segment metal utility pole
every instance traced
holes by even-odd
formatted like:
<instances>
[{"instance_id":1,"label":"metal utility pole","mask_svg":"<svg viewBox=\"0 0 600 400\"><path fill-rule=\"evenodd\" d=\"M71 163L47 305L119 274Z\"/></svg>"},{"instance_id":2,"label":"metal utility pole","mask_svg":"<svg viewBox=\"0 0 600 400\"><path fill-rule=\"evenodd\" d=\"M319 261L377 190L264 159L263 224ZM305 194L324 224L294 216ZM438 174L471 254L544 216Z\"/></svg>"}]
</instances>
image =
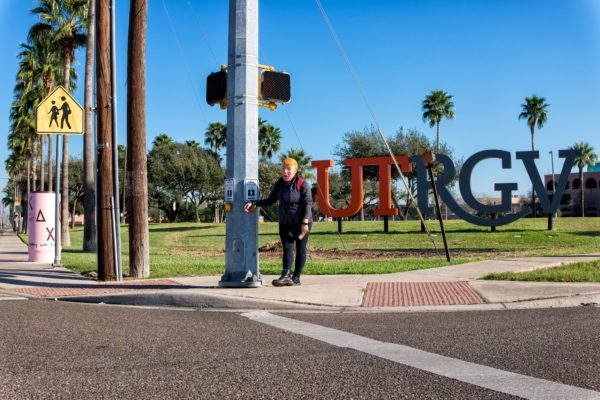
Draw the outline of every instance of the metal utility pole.
<instances>
[{"instance_id":1,"label":"metal utility pole","mask_svg":"<svg viewBox=\"0 0 600 400\"><path fill-rule=\"evenodd\" d=\"M115 229L113 233L114 237L115 245L114 253L116 262L116 277L118 281L122 280L121 244L120 225L120 212L119 189L118 166L118 145L117 122L117 99L116 76L116 43L115 12L115 0L111 0L110 7L110 47L111 77L111 108L112 148L113 154L112 163L113 185L113 195L114 199L113 212L113 217L115 221Z\"/></svg>"},{"instance_id":2,"label":"metal utility pole","mask_svg":"<svg viewBox=\"0 0 600 400\"><path fill-rule=\"evenodd\" d=\"M109 0L97 0L96 7L96 69L97 123L97 239L98 278L103 281L114 280L116 271L116 260L114 253L113 231L112 227L113 217L111 202L113 198L112 147L111 77L110 16Z\"/></svg>"},{"instance_id":3,"label":"metal utility pole","mask_svg":"<svg viewBox=\"0 0 600 400\"><path fill-rule=\"evenodd\" d=\"M245 213L242 208L248 198L245 187L257 182L258 176L258 0L230 0L229 17L227 88L227 178L233 182L233 209L227 214L226 229L226 268L219 285L223 287L261 287L263 282L259 272L258 249L258 217L256 213Z\"/></svg>"}]
</instances>

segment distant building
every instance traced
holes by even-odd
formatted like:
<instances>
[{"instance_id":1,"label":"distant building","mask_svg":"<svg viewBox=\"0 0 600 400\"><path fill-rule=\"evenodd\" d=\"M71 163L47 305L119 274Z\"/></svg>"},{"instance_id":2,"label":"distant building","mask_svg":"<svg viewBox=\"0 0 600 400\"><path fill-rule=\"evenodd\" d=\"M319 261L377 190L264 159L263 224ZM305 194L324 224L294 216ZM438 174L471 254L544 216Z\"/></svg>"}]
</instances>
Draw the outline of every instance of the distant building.
<instances>
[{"instance_id":1,"label":"distant building","mask_svg":"<svg viewBox=\"0 0 600 400\"><path fill-rule=\"evenodd\" d=\"M595 166L590 166L587 168L587 172L600 172L600 162L599 162L594 165Z\"/></svg>"},{"instance_id":2,"label":"distant building","mask_svg":"<svg viewBox=\"0 0 600 400\"><path fill-rule=\"evenodd\" d=\"M561 197L559 209L562 216L581 216L580 199L580 188L583 183L584 190L585 216L600 216L600 162L592 167L588 167L588 172L584 172L582 183L579 177L579 173L570 173L565 191ZM552 196L552 175L544 175L545 186L549 196ZM555 173L554 177L556 186L558 182L559 175Z\"/></svg>"},{"instance_id":3,"label":"distant building","mask_svg":"<svg viewBox=\"0 0 600 400\"><path fill-rule=\"evenodd\" d=\"M510 213L516 213L520 211L525 207L529 205L530 200L531 199L517 196L512 196L511 201L511 206ZM487 205L499 205L501 202L501 197L480 196L476 199L481 203Z\"/></svg>"}]
</instances>

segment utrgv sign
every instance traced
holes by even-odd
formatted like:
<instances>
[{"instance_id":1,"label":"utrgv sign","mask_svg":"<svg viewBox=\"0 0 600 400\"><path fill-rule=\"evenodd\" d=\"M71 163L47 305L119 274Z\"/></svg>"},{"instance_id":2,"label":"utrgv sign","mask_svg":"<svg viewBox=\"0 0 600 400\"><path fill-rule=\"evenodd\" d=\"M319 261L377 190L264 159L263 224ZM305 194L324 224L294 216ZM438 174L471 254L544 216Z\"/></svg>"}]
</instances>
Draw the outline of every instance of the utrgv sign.
<instances>
[{"instance_id":1,"label":"utrgv sign","mask_svg":"<svg viewBox=\"0 0 600 400\"><path fill-rule=\"evenodd\" d=\"M517 183L495 183L494 189L501 192L501 202L497 205L489 205L479 202L473 194L471 187L471 177L477 164L485 159L499 159L503 169L511 169L511 152L500 150L486 150L477 153L468 158L463 165L459 179L459 189L464 202L475 211L486 213L508 213L502 217L495 220L484 218L470 213L459 205L447 187L456 175L456 169L452 159L442 154L436 154L437 161L443 165L444 173L437 181L438 194L444 202L456 215L473 224L483 226L499 226L511 223L533 212L530 205L516 213L510 213L512 192L518 189ZM333 166L333 160L313 161L311 165L317 170L317 200L320 211L325 215L335 217L350 217L356 215L362 207L363 191L363 166L378 166L379 178L379 207L373 212L379 216L398 215L398 209L391 206L391 168L393 162L391 157L367 158L347 159L344 164L350 168L352 190L350 203L345 209L339 210L332 207L329 200L329 168ZM569 174L580 151L574 150L559 150L559 158L565 159L553 198L550 200L535 162L539 157L539 151L516 152L516 159L522 161L545 214L552 214L556 212L567 183ZM416 166L417 186L417 193L427 193L432 186L427 176L427 169L420 156L397 156L396 160L403 172L412 172L411 163ZM427 196L417 196L418 206L423 214L428 215L432 214L432 210L428 205Z\"/></svg>"}]
</instances>

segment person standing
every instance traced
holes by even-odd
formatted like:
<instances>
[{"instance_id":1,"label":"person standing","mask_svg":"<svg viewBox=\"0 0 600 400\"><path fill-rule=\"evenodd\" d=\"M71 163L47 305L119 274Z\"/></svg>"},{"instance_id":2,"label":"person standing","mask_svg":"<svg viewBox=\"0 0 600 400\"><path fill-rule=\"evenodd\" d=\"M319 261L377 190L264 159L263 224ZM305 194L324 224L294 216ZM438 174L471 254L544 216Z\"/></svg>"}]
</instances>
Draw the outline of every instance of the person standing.
<instances>
[{"instance_id":1,"label":"person standing","mask_svg":"<svg viewBox=\"0 0 600 400\"><path fill-rule=\"evenodd\" d=\"M51 114L51 119L49 125L49 127L51 127L53 122L55 122L58 129L59 124L58 123L58 116L60 112L60 111L56 105L54 104L57 103L53 100L54 101L51 101L52 106L48 114Z\"/></svg>"},{"instance_id":2,"label":"person standing","mask_svg":"<svg viewBox=\"0 0 600 400\"><path fill-rule=\"evenodd\" d=\"M69 115L71 114L71 110L69 105L66 100L66 96L62 96L61 99L63 102L60 108L61 112L62 110L62 115L61 120L60 127L62 130L65 122L69 128L67 129L71 129L71 126L69 122Z\"/></svg>"},{"instance_id":3,"label":"person standing","mask_svg":"<svg viewBox=\"0 0 600 400\"><path fill-rule=\"evenodd\" d=\"M256 207L269 206L279 201L279 233L283 249L282 266L282 273L280 277L272 281L273 286L279 287L284 286L301 285L300 279L306 260L306 249L309 235L312 225L312 195L309 183L298 175L298 164L294 158L285 158L282 164L281 178L275 184L268 197L254 202L249 202L244 205L244 212L253 211ZM294 270L292 275L291 269L294 262ZM295 263L294 260L294 247L295 249Z\"/></svg>"}]
</instances>

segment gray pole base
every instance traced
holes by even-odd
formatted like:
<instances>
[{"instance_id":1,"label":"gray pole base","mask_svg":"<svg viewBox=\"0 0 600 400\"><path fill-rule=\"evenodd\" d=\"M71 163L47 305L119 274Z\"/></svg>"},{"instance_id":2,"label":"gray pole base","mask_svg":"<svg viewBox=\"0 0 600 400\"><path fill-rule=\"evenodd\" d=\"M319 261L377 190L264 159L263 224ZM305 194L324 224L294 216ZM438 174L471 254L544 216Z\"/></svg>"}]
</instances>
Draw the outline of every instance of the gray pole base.
<instances>
[{"instance_id":1,"label":"gray pole base","mask_svg":"<svg viewBox=\"0 0 600 400\"><path fill-rule=\"evenodd\" d=\"M249 271L246 273L225 273L221 278L219 282L219 287L228 288L259 288L263 286L264 282L260 274L254 275Z\"/></svg>"}]
</instances>

